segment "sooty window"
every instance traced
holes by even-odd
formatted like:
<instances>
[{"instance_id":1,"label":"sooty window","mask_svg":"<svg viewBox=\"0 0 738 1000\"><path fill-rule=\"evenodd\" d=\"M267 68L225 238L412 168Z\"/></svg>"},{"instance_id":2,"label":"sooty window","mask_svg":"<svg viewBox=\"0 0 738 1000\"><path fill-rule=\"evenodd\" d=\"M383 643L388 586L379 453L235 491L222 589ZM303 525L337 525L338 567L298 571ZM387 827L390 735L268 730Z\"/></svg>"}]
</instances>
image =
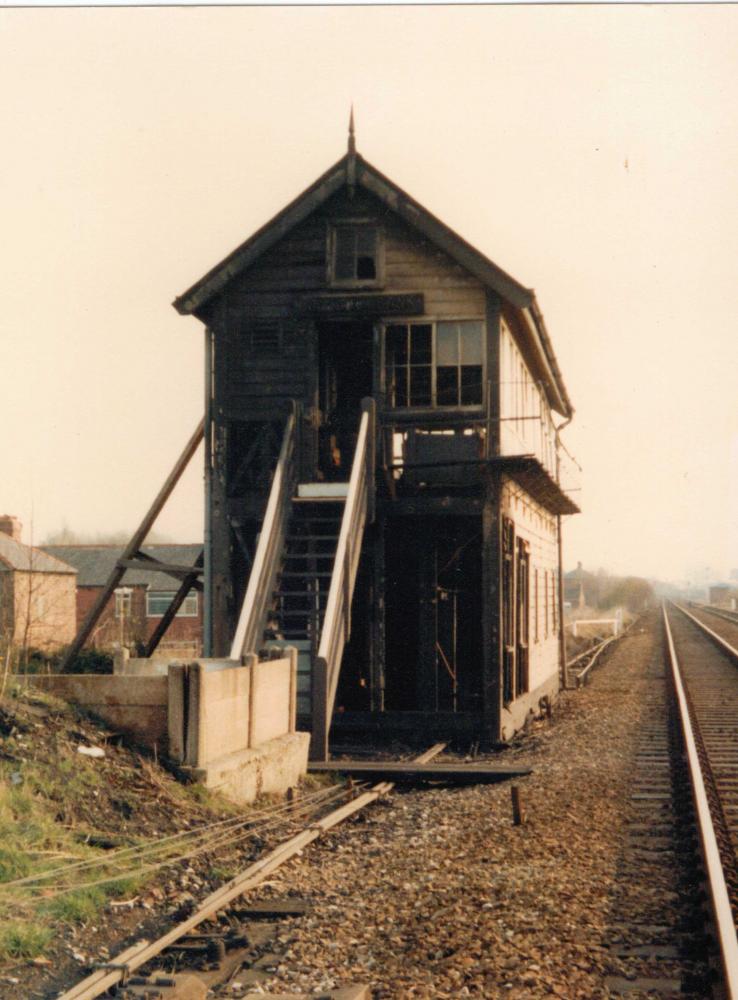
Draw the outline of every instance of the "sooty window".
<instances>
[{"instance_id":1,"label":"sooty window","mask_svg":"<svg viewBox=\"0 0 738 1000\"><path fill-rule=\"evenodd\" d=\"M330 260L330 282L335 285L378 285L381 279L381 234L379 228L370 224L353 223L336 225L331 231Z\"/></svg>"},{"instance_id":2,"label":"sooty window","mask_svg":"<svg viewBox=\"0 0 738 1000\"><path fill-rule=\"evenodd\" d=\"M464 320L391 324L386 327L385 347L387 392L390 405L396 407L436 407L481 405L483 398L483 325L482 320Z\"/></svg>"}]
</instances>

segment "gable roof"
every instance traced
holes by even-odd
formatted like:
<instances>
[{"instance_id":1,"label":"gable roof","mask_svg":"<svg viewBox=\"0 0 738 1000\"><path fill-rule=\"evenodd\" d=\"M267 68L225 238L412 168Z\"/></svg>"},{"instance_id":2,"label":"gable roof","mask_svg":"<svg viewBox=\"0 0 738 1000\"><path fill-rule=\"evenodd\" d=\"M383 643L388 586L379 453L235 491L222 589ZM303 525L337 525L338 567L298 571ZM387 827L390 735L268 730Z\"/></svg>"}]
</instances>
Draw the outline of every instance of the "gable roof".
<instances>
[{"instance_id":1,"label":"gable roof","mask_svg":"<svg viewBox=\"0 0 738 1000\"><path fill-rule=\"evenodd\" d=\"M103 587L124 551L124 545L53 545L45 547L45 551L75 567L78 575L77 586ZM193 564L202 551L202 544L156 544L142 546L141 551L163 563L186 566ZM130 586L143 585L154 591L177 591L178 584L175 578L165 573L128 568L120 584Z\"/></svg>"},{"instance_id":2,"label":"gable roof","mask_svg":"<svg viewBox=\"0 0 738 1000\"><path fill-rule=\"evenodd\" d=\"M369 192L412 227L424 235L488 287L517 309L529 330L538 362L546 376L551 406L569 418L574 413L534 291L525 287L465 240L359 155L350 152L345 155L275 216L174 301L173 305L181 315L201 315L202 310L235 277L245 271L267 251L344 186L358 186Z\"/></svg>"},{"instance_id":3,"label":"gable roof","mask_svg":"<svg viewBox=\"0 0 738 1000\"><path fill-rule=\"evenodd\" d=\"M0 570L13 570L31 572L65 574L73 574L77 572L74 567L49 554L45 550L26 545L14 539L10 535L0 532Z\"/></svg>"}]
</instances>

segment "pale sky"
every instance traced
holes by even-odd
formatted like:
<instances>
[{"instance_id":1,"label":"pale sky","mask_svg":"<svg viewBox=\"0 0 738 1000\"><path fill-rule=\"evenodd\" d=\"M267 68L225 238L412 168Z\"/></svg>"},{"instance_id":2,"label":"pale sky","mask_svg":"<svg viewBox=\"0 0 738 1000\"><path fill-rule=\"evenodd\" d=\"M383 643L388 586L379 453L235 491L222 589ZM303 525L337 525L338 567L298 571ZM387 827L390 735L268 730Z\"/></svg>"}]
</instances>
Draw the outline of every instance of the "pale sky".
<instances>
[{"instance_id":1,"label":"pale sky","mask_svg":"<svg viewBox=\"0 0 738 1000\"><path fill-rule=\"evenodd\" d=\"M0 200L3 306L0 324L1 511L22 517L27 542L63 526L89 533L135 528L203 412L203 336L200 322L177 315L170 302L344 153L349 104L356 106L358 149L367 159L522 283L536 290L577 415L564 438L584 468L583 514L565 520L565 564L680 579L695 565L710 564L721 574L738 565L738 198L738 6L71 9L0 9ZM202 538L201 456L156 526L180 542Z\"/></svg>"}]
</instances>

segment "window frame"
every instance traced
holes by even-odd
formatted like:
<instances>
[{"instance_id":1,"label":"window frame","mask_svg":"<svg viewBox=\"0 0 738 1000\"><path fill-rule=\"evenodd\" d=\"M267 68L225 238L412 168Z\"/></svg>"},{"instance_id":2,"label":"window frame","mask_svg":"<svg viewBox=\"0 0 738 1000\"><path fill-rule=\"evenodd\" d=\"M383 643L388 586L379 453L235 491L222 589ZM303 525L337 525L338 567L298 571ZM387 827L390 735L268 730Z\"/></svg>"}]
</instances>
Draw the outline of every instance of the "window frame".
<instances>
[{"instance_id":1,"label":"window frame","mask_svg":"<svg viewBox=\"0 0 738 1000\"><path fill-rule=\"evenodd\" d=\"M119 621L131 618L133 607L133 588L129 586L122 586L114 589L114 620Z\"/></svg>"},{"instance_id":2,"label":"window frame","mask_svg":"<svg viewBox=\"0 0 738 1000\"><path fill-rule=\"evenodd\" d=\"M176 591L146 590L146 598L145 615L147 619L159 619L163 618L176 594ZM185 598L182 604L175 614L175 618L197 618L199 614L199 609L198 592L192 589ZM167 599L167 604L162 612L152 613L150 609L150 601L152 597L162 598L165 594ZM187 602L194 599L194 611L186 611Z\"/></svg>"},{"instance_id":3,"label":"window frame","mask_svg":"<svg viewBox=\"0 0 738 1000\"><path fill-rule=\"evenodd\" d=\"M327 246L326 256L327 266L327 284L333 288L352 289L381 288L384 284L384 253L385 245L384 230L381 224L371 218L351 218L331 220L328 225L326 238ZM376 234L375 273L375 278L340 278L336 276L335 271L338 229L357 229L374 230Z\"/></svg>"},{"instance_id":4,"label":"window frame","mask_svg":"<svg viewBox=\"0 0 738 1000\"><path fill-rule=\"evenodd\" d=\"M484 412L487 382L487 335L486 318L480 315L440 316L436 315L429 316L395 317L381 321L381 389L385 407L396 415L420 415L432 413L454 413L479 414ZM431 326L431 400L437 400L437 378L438 360L437 325L443 323L479 323L481 327L481 402L471 404L453 404L432 402L428 405L397 406L390 397L391 384L388 378L387 349L387 329L394 326ZM456 366L457 372L463 367L460 359ZM444 364L440 367L453 367Z\"/></svg>"}]
</instances>

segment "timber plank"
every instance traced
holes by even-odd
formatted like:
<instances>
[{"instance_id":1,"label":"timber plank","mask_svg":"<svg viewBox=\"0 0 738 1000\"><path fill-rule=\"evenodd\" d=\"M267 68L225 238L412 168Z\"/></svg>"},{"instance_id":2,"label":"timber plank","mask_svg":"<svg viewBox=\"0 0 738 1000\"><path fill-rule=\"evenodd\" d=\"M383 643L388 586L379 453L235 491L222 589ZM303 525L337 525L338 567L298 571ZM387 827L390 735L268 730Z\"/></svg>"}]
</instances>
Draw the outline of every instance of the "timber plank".
<instances>
[{"instance_id":1,"label":"timber plank","mask_svg":"<svg viewBox=\"0 0 738 1000\"><path fill-rule=\"evenodd\" d=\"M308 771L312 773L341 773L376 778L380 776L389 777L396 781L442 781L456 783L480 783L500 781L512 777L522 777L532 773L532 769L524 766L504 764L454 763L446 762L418 763L414 761L384 761L335 760L324 762L309 762Z\"/></svg>"}]
</instances>

